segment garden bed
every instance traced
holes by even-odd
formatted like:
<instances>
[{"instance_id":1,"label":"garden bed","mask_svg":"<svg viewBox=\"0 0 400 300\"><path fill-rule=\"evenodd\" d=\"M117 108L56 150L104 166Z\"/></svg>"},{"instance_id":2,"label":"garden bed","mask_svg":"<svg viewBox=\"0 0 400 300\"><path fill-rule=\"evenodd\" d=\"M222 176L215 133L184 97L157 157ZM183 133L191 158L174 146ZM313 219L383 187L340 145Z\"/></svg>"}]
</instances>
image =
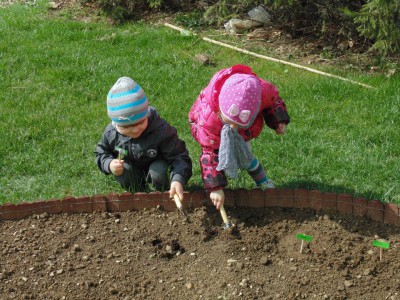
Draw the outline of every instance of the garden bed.
<instances>
[{"instance_id":1,"label":"garden bed","mask_svg":"<svg viewBox=\"0 0 400 300\"><path fill-rule=\"evenodd\" d=\"M234 202L227 201L226 211L235 225L234 229L224 230L220 213L206 201L189 209L184 201L188 215L184 217L174 208L174 202L170 201L169 211L164 210L164 205L137 210L118 211L109 204L104 204L103 209L85 213L38 213L19 220L3 220L0 224L2 254L0 260L0 299L7 299L357 299L399 299L400 279L398 272L400 265L399 247L400 243L399 227L352 214L343 214L334 209L316 210L309 208L273 207L246 207L236 205L237 201L250 206L255 204L252 198L239 199ZM382 261L380 257L380 249L371 244L380 238L390 243L390 248L382 250ZM305 242L300 254L301 240L297 238L297 234L306 234L314 239L310 242ZM56 202L62 205L74 201L76 205L84 204L73 198ZM123 197L110 195L109 199L122 199Z\"/></svg>"}]
</instances>

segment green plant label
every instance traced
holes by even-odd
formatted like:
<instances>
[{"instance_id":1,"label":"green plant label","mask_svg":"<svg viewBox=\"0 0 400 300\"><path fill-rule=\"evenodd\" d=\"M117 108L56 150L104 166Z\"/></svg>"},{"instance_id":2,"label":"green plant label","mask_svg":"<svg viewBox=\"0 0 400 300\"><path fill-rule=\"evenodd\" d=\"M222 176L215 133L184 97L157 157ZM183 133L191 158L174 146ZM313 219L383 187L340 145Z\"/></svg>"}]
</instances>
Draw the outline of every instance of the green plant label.
<instances>
[{"instance_id":1,"label":"green plant label","mask_svg":"<svg viewBox=\"0 0 400 300\"><path fill-rule=\"evenodd\" d=\"M302 234L296 234L296 238L309 242L311 242L313 239L313 237L308 235Z\"/></svg>"},{"instance_id":2,"label":"green plant label","mask_svg":"<svg viewBox=\"0 0 400 300\"><path fill-rule=\"evenodd\" d=\"M380 248L389 249L389 243L387 242L380 241L376 240L375 239L372 243L373 246L380 247Z\"/></svg>"},{"instance_id":3,"label":"green plant label","mask_svg":"<svg viewBox=\"0 0 400 300\"><path fill-rule=\"evenodd\" d=\"M119 147L115 147L115 150L119 153L120 153L125 156L126 155L128 154L128 151Z\"/></svg>"}]
</instances>

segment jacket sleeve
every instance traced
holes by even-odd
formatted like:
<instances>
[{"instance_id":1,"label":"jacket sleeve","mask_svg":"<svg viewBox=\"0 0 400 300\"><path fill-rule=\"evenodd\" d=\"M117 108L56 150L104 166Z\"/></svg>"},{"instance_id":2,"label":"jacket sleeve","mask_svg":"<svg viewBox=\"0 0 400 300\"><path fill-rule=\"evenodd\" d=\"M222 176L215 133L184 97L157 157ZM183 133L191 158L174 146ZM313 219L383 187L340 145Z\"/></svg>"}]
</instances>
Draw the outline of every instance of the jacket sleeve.
<instances>
[{"instance_id":1,"label":"jacket sleeve","mask_svg":"<svg viewBox=\"0 0 400 300\"><path fill-rule=\"evenodd\" d=\"M210 149L204 148L201 155L200 159L201 173L204 189L211 191L222 189L228 184L227 179L223 171L217 171L216 169L218 165L218 154L214 150Z\"/></svg>"},{"instance_id":2,"label":"jacket sleeve","mask_svg":"<svg viewBox=\"0 0 400 300\"><path fill-rule=\"evenodd\" d=\"M107 175L111 174L111 172L109 166L112 160L115 158L113 152L114 147L110 144L109 137L108 139L107 129L106 129L101 138L101 139L98 144L97 144L94 152L95 156L95 160L98 167L101 172Z\"/></svg>"},{"instance_id":3,"label":"jacket sleeve","mask_svg":"<svg viewBox=\"0 0 400 300\"><path fill-rule=\"evenodd\" d=\"M178 137L177 130L173 127L166 123L165 124L165 130L162 131L165 133L163 141L160 146L160 149L163 156L167 161L170 166L170 181L178 181L185 185L186 185L192 175L192 162L187 149L185 142Z\"/></svg>"},{"instance_id":4,"label":"jacket sleeve","mask_svg":"<svg viewBox=\"0 0 400 300\"><path fill-rule=\"evenodd\" d=\"M277 88L273 85L261 79L262 87L262 101L261 112L266 125L272 129L276 129L278 123L284 123L288 124L290 122L290 118L285 104L283 100L279 95Z\"/></svg>"}]
</instances>

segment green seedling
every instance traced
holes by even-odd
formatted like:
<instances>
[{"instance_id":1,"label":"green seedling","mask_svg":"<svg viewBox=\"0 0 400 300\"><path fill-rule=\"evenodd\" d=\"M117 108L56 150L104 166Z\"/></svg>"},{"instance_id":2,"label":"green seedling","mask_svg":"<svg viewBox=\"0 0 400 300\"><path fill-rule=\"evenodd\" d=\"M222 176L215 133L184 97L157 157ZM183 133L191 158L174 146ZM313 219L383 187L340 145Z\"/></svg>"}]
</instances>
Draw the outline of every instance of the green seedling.
<instances>
[{"instance_id":1,"label":"green seedling","mask_svg":"<svg viewBox=\"0 0 400 300\"><path fill-rule=\"evenodd\" d=\"M128 151L119 147L115 147L115 150L118 151L118 160L121 161L124 157L125 156L128 154Z\"/></svg>"},{"instance_id":2,"label":"green seedling","mask_svg":"<svg viewBox=\"0 0 400 300\"><path fill-rule=\"evenodd\" d=\"M302 253L304 244L304 241L311 242L313 239L313 237L308 235L302 234L296 234L296 238L300 239L301 240L300 253Z\"/></svg>"},{"instance_id":3,"label":"green seedling","mask_svg":"<svg viewBox=\"0 0 400 300\"><path fill-rule=\"evenodd\" d=\"M381 248L380 249L380 261L382 261L383 253L383 249L389 249L390 244L388 244L390 243L382 240L374 240L372 243L373 246Z\"/></svg>"}]
</instances>

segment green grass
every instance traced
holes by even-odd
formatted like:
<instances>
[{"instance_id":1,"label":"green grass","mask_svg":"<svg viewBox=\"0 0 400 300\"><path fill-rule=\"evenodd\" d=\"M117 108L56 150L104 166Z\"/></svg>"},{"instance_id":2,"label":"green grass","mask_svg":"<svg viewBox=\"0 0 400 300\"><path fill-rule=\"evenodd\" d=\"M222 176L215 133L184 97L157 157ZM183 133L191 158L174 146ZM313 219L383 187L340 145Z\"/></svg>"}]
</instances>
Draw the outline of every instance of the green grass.
<instances>
[{"instance_id":1,"label":"green grass","mask_svg":"<svg viewBox=\"0 0 400 300\"><path fill-rule=\"evenodd\" d=\"M187 188L191 190L201 187L199 160L200 148L192 138L187 121L187 114L198 94L217 70L239 63L248 64L259 76L276 84L288 107L292 121L285 136L276 136L272 130L265 128L260 137L252 142L253 151L278 187L297 187L342 193L400 203L400 140L399 136L400 76L396 74L390 78L328 68L323 70L351 79L375 86L376 90L367 89L353 84L249 56L232 50L208 43L195 36L182 36L177 31L161 26L138 23L115 27L104 22L88 23L75 21L67 14L63 17L50 16L43 4L36 6L15 5L0 9L0 97L1 104L0 123L0 203L26 201L117 192L123 191L112 177L101 174L95 165L93 150L109 120L106 111L106 94L118 77L129 76L141 84L153 106L157 107L161 115L178 129L181 138L185 140L194 163L194 174ZM248 175L242 172L239 179L230 181L230 188L252 188L253 184ZM202 66L193 59L197 53L208 53L216 64L212 66Z\"/></svg>"}]
</instances>

